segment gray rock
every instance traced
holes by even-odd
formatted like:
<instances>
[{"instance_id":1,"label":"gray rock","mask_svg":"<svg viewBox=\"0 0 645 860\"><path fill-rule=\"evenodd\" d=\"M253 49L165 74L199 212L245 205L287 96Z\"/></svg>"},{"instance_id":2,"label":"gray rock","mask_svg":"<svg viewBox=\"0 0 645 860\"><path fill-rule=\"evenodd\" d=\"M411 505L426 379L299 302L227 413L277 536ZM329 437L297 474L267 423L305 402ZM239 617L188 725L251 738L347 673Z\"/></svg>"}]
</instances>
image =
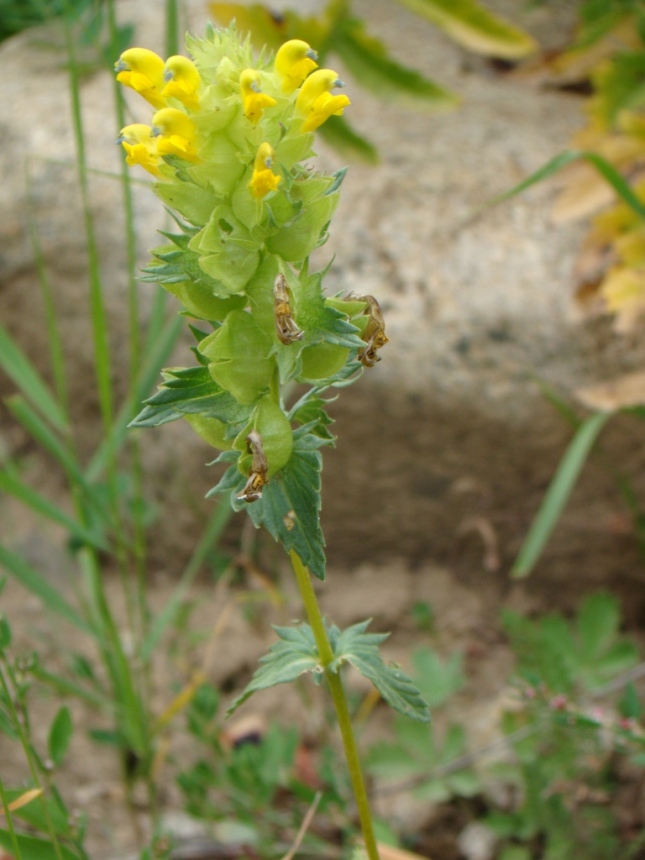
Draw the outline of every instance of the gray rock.
<instances>
[{"instance_id":1,"label":"gray rock","mask_svg":"<svg viewBox=\"0 0 645 860\"><path fill-rule=\"evenodd\" d=\"M353 123L376 143L382 158L380 166L351 165L331 240L319 258L322 263L335 253L328 289L375 294L384 306L390 342L382 352L384 360L333 405L340 447L326 456L323 518L331 560L351 563L403 556L416 561L432 555L478 571L485 552L477 531L458 530L463 521L484 520L494 543L498 570L505 574L571 433L541 392L537 380L564 392L642 365L643 349L613 334L608 322L580 323L572 312L571 266L584 228L550 224L554 187L546 183L503 205L480 211L488 199L508 189L568 145L571 133L582 124L581 101L570 95L543 90L527 79L496 75L485 62L464 52L436 30L387 0L361 1L355 7L399 59L463 95L462 109L446 114L420 113L379 101L348 81ZM4 67L12 70L5 88L0 200L5 216L0 224L0 307L5 322L43 372L49 371L27 217L31 206L60 313L65 346L77 369L71 387L84 452L91 450L99 428L89 333L85 243L77 184L64 54L41 48L48 31L28 31L0 47ZM99 71L83 81L82 94L91 194L111 328L116 384L122 389L127 367L126 285L121 188L112 175L118 170L111 75ZM630 539L612 533L612 516L621 509L610 477L592 461L560 527L542 570L555 579L583 568L593 583L636 563ZM160 559L170 548L178 558L193 546L197 522L212 509L201 497L215 477L202 466L211 454L185 426L146 432L145 455L158 501L172 503L172 528L159 531ZM570 23L570 5L530 10L507 2L496 7L550 41ZM136 22L139 42L161 51L161 3L143 3L121 2L121 19ZM137 221L141 265L164 220L161 206L148 191L136 190ZM608 459L628 469L641 445L624 421L606 433ZM320 143L321 163L330 170L344 163ZM202 4L189 3L191 28L202 30ZM152 289L142 284L142 322ZM132 98L133 118L143 108ZM189 358L184 343L176 361Z\"/></svg>"}]
</instances>

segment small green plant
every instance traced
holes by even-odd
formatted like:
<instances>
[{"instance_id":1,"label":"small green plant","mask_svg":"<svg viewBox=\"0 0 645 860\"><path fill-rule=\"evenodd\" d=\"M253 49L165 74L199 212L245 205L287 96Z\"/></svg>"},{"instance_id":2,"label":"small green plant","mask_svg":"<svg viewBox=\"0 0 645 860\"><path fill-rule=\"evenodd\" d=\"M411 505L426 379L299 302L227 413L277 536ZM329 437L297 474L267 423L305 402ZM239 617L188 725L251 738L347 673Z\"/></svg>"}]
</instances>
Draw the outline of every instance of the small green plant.
<instances>
[{"instance_id":1,"label":"small green plant","mask_svg":"<svg viewBox=\"0 0 645 860\"><path fill-rule=\"evenodd\" d=\"M279 636L243 694L231 705L230 713L256 691L311 673L315 681L327 680L335 707L368 856L378 858L371 816L340 672L349 663L368 678L393 707L418 720L429 720L428 709L410 679L397 667L385 665L377 650L385 635L366 633L367 621L342 631L322 619L309 572L322 581L325 575L324 541L319 521L321 448L333 443L324 392L353 383L366 367L374 366L387 339L379 303L371 296L325 296L322 285L326 271L312 271L309 255L325 241L345 171L329 175L311 169L313 131L351 104L348 96L332 92L342 84L334 70L317 68L317 54L302 40L288 40L272 58L263 52L254 60L249 39L242 40L235 29L208 29L204 39L187 38L191 59L175 55L165 61L146 48L127 49L116 64L117 79L143 96L155 109L150 125L131 125L122 130L121 139L129 164L140 165L155 177L154 191L173 212L179 231L164 233L167 243L155 249L145 276L178 297L194 324L196 366L166 370L164 384L130 426L144 428L184 418L207 443L222 451L216 461L228 467L209 495L226 494L234 510L246 510L256 527L264 526L289 554L309 623L275 629ZM295 383L307 386L295 404L288 403Z\"/></svg>"},{"instance_id":2,"label":"small green plant","mask_svg":"<svg viewBox=\"0 0 645 860\"><path fill-rule=\"evenodd\" d=\"M643 708L630 677L639 670L637 646L619 633L620 619L617 601L605 592L585 598L573 622L556 613L531 620L506 610L502 621L517 663L510 687L516 691L514 704L500 714L499 723L491 728L501 736L481 749L467 746L467 726L453 717L460 709L453 697L465 686L458 652L443 660L430 648L421 649L413 658L413 677L440 723L445 726L439 741L433 728L395 718L393 742L375 743L366 754L367 769L377 778L376 793L411 792L411 796L436 803L451 802L458 798L474 798L470 813L497 834L499 860L531 860L538 857L561 860L577 855L602 860L612 857L626 843L620 832L618 811L613 802L620 778L619 757L627 756L642 768L645 739L642 723ZM418 850L418 834L403 833L400 840ZM625 856L636 857L642 838L627 847ZM622 692L616 705L605 700Z\"/></svg>"},{"instance_id":3,"label":"small green plant","mask_svg":"<svg viewBox=\"0 0 645 860\"><path fill-rule=\"evenodd\" d=\"M33 685L38 683L33 672L38 660L35 654L13 658L11 653L12 631L8 620L0 614L0 734L4 736L3 745L10 743L22 749L26 767L26 778L20 787L10 787L5 784L6 775L0 773L0 846L15 857L33 860L89 860L84 849L85 818L70 812L56 786L56 771L63 763L73 732L72 718L67 705L58 707L49 729L46 749L38 751L31 727L29 700Z\"/></svg>"},{"instance_id":4,"label":"small green plant","mask_svg":"<svg viewBox=\"0 0 645 860\"><path fill-rule=\"evenodd\" d=\"M252 731L224 742L225 732L220 715L219 694L210 685L201 685L186 711L188 728L200 757L178 775L178 784L183 794L186 810L201 821L209 823L218 842L244 844L258 856L270 858L287 853L308 809L315 808L317 816L329 823L322 833L308 829L301 847L311 854L322 853L337 830L337 822L345 822L345 786L336 787L331 780L321 781L322 768L305 768L310 782L305 781L299 772L298 757L305 749L294 727L286 728L273 723L266 730Z\"/></svg>"}]
</instances>

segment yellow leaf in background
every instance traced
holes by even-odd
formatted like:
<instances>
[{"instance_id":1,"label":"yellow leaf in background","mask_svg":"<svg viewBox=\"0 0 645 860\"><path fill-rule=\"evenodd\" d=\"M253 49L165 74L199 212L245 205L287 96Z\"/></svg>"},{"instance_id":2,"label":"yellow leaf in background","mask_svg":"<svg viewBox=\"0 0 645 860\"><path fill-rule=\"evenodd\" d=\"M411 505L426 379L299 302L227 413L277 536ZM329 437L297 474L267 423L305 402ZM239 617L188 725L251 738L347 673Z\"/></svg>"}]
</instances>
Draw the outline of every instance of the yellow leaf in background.
<instances>
[{"instance_id":1,"label":"yellow leaf in background","mask_svg":"<svg viewBox=\"0 0 645 860\"><path fill-rule=\"evenodd\" d=\"M584 80L603 61L615 55L617 51L638 49L640 42L633 15L628 15L610 31L597 40L583 47L575 47L563 52L550 62L549 67L560 82L564 83Z\"/></svg>"},{"instance_id":2,"label":"yellow leaf in background","mask_svg":"<svg viewBox=\"0 0 645 860\"><path fill-rule=\"evenodd\" d=\"M34 789L30 789L8 804L8 809L11 811L15 811L26 805L42 794L43 788L36 788ZM0 815L4 815L4 810L0 808Z\"/></svg>"},{"instance_id":3,"label":"yellow leaf in background","mask_svg":"<svg viewBox=\"0 0 645 860\"><path fill-rule=\"evenodd\" d=\"M643 268L645 271L645 224L619 237L615 243L615 249L623 263L627 266L633 268Z\"/></svg>"},{"instance_id":4,"label":"yellow leaf in background","mask_svg":"<svg viewBox=\"0 0 645 860\"><path fill-rule=\"evenodd\" d=\"M592 236L594 240L600 243L612 242L637 227L642 221L634 210L622 203L606 211L601 213L594 218Z\"/></svg>"},{"instance_id":5,"label":"yellow leaf in background","mask_svg":"<svg viewBox=\"0 0 645 860\"><path fill-rule=\"evenodd\" d=\"M626 333L634 329L645 312L645 271L617 267L609 271L600 288L600 292L605 302L607 311L614 314L616 318L615 327L618 332Z\"/></svg>"},{"instance_id":6,"label":"yellow leaf in background","mask_svg":"<svg viewBox=\"0 0 645 860\"><path fill-rule=\"evenodd\" d=\"M589 409L604 411L615 411L621 408L645 404L645 371L639 371L622 375L606 382L577 390L575 394L580 403Z\"/></svg>"},{"instance_id":7,"label":"yellow leaf in background","mask_svg":"<svg viewBox=\"0 0 645 860\"><path fill-rule=\"evenodd\" d=\"M396 0L402 5L436 25L462 46L478 53L510 60L518 60L537 51L537 43L529 34L494 15L474 0Z\"/></svg>"}]
</instances>

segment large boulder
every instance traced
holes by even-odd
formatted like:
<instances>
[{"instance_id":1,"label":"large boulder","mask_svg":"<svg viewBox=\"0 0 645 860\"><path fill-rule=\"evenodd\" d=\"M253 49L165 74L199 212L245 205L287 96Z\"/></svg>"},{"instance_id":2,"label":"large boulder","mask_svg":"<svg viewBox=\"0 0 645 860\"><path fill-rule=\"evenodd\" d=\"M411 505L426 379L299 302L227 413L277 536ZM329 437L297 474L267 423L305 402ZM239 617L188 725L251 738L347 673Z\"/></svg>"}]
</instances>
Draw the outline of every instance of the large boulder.
<instances>
[{"instance_id":1,"label":"large boulder","mask_svg":"<svg viewBox=\"0 0 645 860\"><path fill-rule=\"evenodd\" d=\"M568 145L571 133L582 123L581 100L569 94L542 89L525 77L501 75L491 65L464 52L435 29L388 0L365 1L355 6L398 59L462 94L463 104L451 114L420 113L373 98L348 80L353 123L376 143L382 159L378 166L351 164L329 243L320 254L321 265L335 253L328 288L377 295L384 309L390 342L382 351L383 360L333 405L339 448L325 455L323 518L331 560L443 557L470 571L507 569L572 432L541 391L541 382L567 397L580 386L642 365L644 349L613 334L608 321L580 322L572 311L572 264L582 233L581 226L553 226L549 217L555 190L549 183L494 208L480 209L487 200L505 191ZM44 373L50 372L27 217L31 211L60 312L65 347L75 369L70 390L84 453L90 452L99 432L88 310L87 250L75 165L73 130L64 52L42 49L42 39L55 39L52 29L26 32L0 46L3 68L11 70L5 87L0 175L0 307L4 322ZM111 74L100 70L82 80L82 103L91 205L95 219L117 388L122 391L127 368L127 280L124 245L125 234ZM202 497L216 476L203 465L212 455L185 425L146 432L145 449L151 492L172 509L157 537L169 568L193 546L196 529L212 507ZM588 574L600 579L631 566L636 557L617 554L630 544L612 478L593 461L556 535L547 568L556 576ZM135 22L138 42L162 52L161 3L128 2L118 4L122 20ZM163 209L147 189L136 185L136 218L141 265L164 222ZM607 460L629 471L640 443L629 425L617 423L608 433L604 447ZM567 13L550 7L525 11L509 3L498 6L539 36ZM203 4L190 3L188 27L201 32L205 22ZM333 170L345 162L321 144L321 163ZM135 121L147 113L132 93L128 101ZM143 325L153 287L141 285ZM190 361L185 341L176 356L177 363ZM12 430L9 444L22 444Z\"/></svg>"}]
</instances>

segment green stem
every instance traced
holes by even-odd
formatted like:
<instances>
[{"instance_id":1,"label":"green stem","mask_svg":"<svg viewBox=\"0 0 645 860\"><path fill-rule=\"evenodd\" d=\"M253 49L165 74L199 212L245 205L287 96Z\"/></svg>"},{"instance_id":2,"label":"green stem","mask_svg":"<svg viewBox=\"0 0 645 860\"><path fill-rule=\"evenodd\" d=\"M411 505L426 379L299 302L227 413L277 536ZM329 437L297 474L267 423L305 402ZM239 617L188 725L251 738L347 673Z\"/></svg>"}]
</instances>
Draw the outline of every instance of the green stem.
<instances>
[{"instance_id":1,"label":"green stem","mask_svg":"<svg viewBox=\"0 0 645 860\"><path fill-rule=\"evenodd\" d=\"M318 653L333 700L345 753L346 760L353 789L367 853L369 860L379 860L371 813L345 693L339 673L328 668L334 658L333 652L326 632L323 619L309 573L295 551L291 550L290 556L300 592L314 637Z\"/></svg>"}]
</instances>

